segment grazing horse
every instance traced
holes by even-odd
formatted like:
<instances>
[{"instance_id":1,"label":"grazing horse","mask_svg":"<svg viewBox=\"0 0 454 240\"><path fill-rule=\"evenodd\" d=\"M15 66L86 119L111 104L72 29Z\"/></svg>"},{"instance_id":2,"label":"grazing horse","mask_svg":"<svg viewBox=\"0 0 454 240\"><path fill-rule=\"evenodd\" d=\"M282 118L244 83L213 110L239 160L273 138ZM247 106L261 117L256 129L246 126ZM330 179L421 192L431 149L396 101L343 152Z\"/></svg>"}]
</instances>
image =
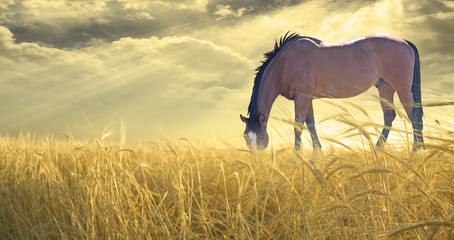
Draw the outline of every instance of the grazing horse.
<instances>
[{"instance_id":1,"label":"grazing horse","mask_svg":"<svg viewBox=\"0 0 454 240\"><path fill-rule=\"evenodd\" d=\"M314 124L314 116L312 100L316 98L346 98L358 95L366 91L373 85L377 87L381 101L381 105L384 115L384 129L375 147L381 148L386 141L396 113L392 106L394 93L396 92L408 116L412 123L414 136L414 150L423 146L423 138L422 134L423 124L422 119L423 113L421 101L421 84L419 55L416 47L413 43L394 36L383 34L377 34L366 36L343 42L335 43L324 42L317 39L287 32L275 45L274 50L265 54L265 60L257 70L250 102L248 109L249 118L240 115L242 121L246 123L244 135L249 148L262 149L267 147L269 139L266 129L271 107L278 95L294 101L295 109L295 149L300 150L302 126L305 122L310 133L314 149L322 148Z\"/></svg>"}]
</instances>

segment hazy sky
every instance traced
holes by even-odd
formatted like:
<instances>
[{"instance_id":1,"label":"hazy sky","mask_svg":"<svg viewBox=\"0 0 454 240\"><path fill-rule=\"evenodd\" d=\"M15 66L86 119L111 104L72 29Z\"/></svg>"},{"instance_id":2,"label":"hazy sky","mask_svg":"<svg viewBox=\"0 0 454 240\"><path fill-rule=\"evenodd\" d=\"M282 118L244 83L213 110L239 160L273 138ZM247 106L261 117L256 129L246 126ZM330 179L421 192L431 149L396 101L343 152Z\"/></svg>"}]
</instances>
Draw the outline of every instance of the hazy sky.
<instances>
[{"instance_id":1,"label":"hazy sky","mask_svg":"<svg viewBox=\"0 0 454 240\"><path fill-rule=\"evenodd\" d=\"M121 119L126 123L128 139L147 141L157 139L163 131L172 136L193 137L217 136L230 141L242 138L243 124L239 119L239 113L246 114L256 67L260 65L264 53L273 47L274 40L289 30L328 41L341 41L376 32L389 33L412 41L419 48L422 65L423 102L454 101L454 2L445 0L407 0L357 1L335 0L310 1L284 0L158 0L146 1L138 0L56 1L34 0L2 0L0 7L0 134L16 135L21 130L47 134L70 131L78 138L99 137L106 126L119 133ZM363 96L352 100L374 113L381 113L374 88ZM426 121L454 119L452 106L426 109ZM274 116L294 115L291 103L280 98L272 112ZM329 114L322 103L316 103L316 119ZM323 129L323 124L320 131L329 135L329 129ZM376 122L383 122L380 114Z\"/></svg>"}]
</instances>

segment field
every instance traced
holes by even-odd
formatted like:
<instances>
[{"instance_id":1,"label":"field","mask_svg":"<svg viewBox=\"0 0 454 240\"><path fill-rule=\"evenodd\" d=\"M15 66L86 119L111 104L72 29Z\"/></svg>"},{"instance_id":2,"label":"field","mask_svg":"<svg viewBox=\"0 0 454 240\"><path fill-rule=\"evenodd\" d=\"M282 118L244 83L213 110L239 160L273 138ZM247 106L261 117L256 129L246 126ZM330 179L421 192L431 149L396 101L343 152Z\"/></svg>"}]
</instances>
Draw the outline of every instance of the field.
<instances>
[{"instance_id":1,"label":"field","mask_svg":"<svg viewBox=\"0 0 454 240\"><path fill-rule=\"evenodd\" d=\"M297 154L290 146L252 154L244 149L232 147L215 148L185 139L164 139L160 142L145 146L110 142L104 139L82 142L75 141L67 132L67 141L56 140L52 137L35 137L27 133L16 137L4 136L0 138L0 238L5 239L388 239L454 239L454 133L441 124L426 128L426 149L413 153L408 146L399 148L388 145L381 151L375 152L372 141L379 137L372 127L349 123L348 119L341 119L342 124L355 125L349 136L364 142L358 147L325 144L335 139L321 139L326 146L323 151L314 153L309 148Z\"/></svg>"}]
</instances>

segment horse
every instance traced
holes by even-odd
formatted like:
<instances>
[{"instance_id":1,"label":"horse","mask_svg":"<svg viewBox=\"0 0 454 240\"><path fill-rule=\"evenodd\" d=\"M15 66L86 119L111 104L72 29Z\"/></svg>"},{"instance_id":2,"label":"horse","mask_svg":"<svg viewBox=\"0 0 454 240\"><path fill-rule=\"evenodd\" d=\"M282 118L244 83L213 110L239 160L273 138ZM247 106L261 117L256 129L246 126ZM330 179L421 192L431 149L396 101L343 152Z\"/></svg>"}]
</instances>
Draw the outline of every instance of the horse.
<instances>
[{"instance_id":1,"label":"horse","mask_svg":"<svg viewBox=\"0 0 454 240\"><path fill-rule=\"evenodd\" d=\"M310 133L314 150L319 150L321 146L315 127L313 105L311 100L318 98L347 98L359 95L374 85L378 90L380 101L384 116L384 127L375 147L380 150L386 142L396 114L392 104L396 92L412 124L414 137L414 151L423 146L424 142L422 133L423 127L423 112L421 100L421 80L419 54L415 45L409 41L387 34L375 34L361 37L347 41L335 43L325 42L314 38L287 32L279 41L275 41L274 49L265 54L265 58L261 66L257 68L250 102L248 108L248 118L240 114L240 118L246 125L244 137L250 150L265 149L270 141L266 130L270 112L275 99L280 95L294 101L295 115L295 150L301 150L301 136L304 122Z\"/></svg>"}]
</instances>

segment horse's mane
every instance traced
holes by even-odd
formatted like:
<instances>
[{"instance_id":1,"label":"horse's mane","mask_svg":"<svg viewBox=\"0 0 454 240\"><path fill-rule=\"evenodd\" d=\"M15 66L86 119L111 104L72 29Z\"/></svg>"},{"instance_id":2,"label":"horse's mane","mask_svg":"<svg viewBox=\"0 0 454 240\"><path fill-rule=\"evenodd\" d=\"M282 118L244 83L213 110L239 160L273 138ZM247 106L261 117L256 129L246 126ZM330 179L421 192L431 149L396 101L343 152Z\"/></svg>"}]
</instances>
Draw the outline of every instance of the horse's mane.
<instances>
[{"instance_id":1,"label":"horse's mane","mask_svg":"<svg viewBox=\"0 0 454 240\"><path fill-rule=\"evenodd\" d=\"M289 31L283 36L281 36L280 40L275 42L274 49L264 54L265 58L261 65L256 70L256 74L254 82L253 90L250 102L248 109L248 114L250 115L250 119L248 122L250 128L255 129L259 128L259 123L258 119L260 118L257 107L258 95L259 90L263 75L267 66L269 65L272 60L282 49L285 44L300 36L296 33L289 34Z\"/></svg>"}]
</instances>

